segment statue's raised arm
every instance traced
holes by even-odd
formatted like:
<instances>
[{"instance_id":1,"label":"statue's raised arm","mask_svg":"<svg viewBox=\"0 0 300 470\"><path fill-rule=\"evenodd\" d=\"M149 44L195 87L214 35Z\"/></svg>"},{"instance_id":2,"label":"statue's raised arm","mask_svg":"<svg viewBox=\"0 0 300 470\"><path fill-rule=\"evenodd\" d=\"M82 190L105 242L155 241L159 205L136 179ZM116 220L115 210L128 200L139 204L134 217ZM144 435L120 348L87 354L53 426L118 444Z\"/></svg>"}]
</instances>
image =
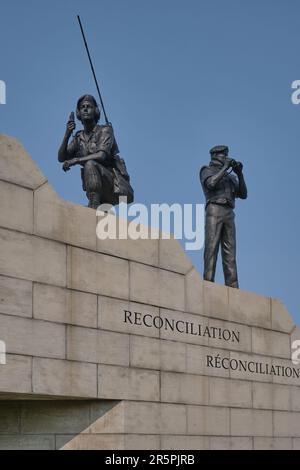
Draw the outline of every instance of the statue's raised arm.
<instances>
[{"instance_id":1,"label":"statue's raised arm","mask_svg":"<svg viewBox=\"0 0 300 470\"><path fill-rule=\"evenodd\" d=\"M119 172L117 163L119 158L118 153L118 147L114 135L113 129L110 124L100 125L98 123L100 116L100 110L94 97L90 95L84 95L77 101L76 112L76 116L83 126L82 130L78 130L70 143L69 142L71 135L75 128L75 124L73 116L69 118L63 140L58 152L58 160L63 163L63 170L67 171L73 166L78 164L82 166L81 171L82 185L89 201L88 207L97 208L100 204L105 203L114 204L118 203L116 192L121 185L116 185L116 178L125 182L122 186L124 194L120 193L119 196L129 196L129 202L133 201L133 191L129 183L129 175L126 181Z\"/></svg>"}]
</instances>

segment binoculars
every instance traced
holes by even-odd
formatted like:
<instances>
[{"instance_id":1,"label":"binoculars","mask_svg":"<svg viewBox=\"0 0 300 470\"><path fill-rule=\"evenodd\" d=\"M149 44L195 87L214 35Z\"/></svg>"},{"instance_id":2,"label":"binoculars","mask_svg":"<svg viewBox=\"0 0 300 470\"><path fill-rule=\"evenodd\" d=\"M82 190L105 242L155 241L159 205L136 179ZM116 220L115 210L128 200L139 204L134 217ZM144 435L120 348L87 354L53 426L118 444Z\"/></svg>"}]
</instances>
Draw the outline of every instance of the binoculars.
<instances>
[{"instance_id":1,"label":"binoculars","mask_svg":"<svg viewBox=\"0 0 300 470\"><path fill-rule=\"evenodd\" d=\"M230 167L234 170L238 169L242 169L243 167L242 163L235 160L235 159L230 158L226 159L230 162Z\"/></svg>"}]
</instances>

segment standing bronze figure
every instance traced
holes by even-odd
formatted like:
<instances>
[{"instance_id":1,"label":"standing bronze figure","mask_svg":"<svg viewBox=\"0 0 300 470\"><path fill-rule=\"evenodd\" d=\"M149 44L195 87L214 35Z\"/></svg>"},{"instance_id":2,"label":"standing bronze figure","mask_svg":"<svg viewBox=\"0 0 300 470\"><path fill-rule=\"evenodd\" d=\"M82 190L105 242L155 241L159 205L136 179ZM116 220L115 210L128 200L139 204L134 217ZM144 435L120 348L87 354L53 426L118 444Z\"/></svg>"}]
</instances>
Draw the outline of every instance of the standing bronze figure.
<instances>
[{"instance_id":1,"label":"standing bronze figure","mask_svg":"<svg viewBox=\"0 0 300 470\"><path fill-rule=\"evenodd\" d=\"M220 244L221 245L222 261L225 280L225 284L231 287L238 288L238 279L236 261L236 242L235 217L234 211L235 203L235 198L247 199L247 189L243 174L243 164L227 157L229 151L227 146L217 146L210 149L211 161L208 166L203 166L200 171L200 179L206 200L205 235L204 262L204 279L208 281L214 282L217 258ZM235 172L236 176L227 172L230 169Z\"/></svg>"},{"instance_id":2,"label":"standing bronze figure","mask_svg":"<svg viewBox=\"0 0 300 470\"><path fill-rule=\"evenodd\" d=\"M88 206L92 208L97 208L101 203L118 204L120 196L127 197L127 203L133 202L133 191L130 185L130 179L125 166L124 160L119 157L118 152L118 147L116 142L111 124L99 125L98 122L100 118L100 110L94 97L90 95L85 95L78 99L76 110L76 118L83 123L83 129L77 132L69 145L68 142L75 127L74 113L71 113L63 140L58 153L58 161L63 162L63 170L67 171L73 166L79 164L82 166L81 170L82 186L86 194L89 201Z\"/></svg>"}]
</instances>

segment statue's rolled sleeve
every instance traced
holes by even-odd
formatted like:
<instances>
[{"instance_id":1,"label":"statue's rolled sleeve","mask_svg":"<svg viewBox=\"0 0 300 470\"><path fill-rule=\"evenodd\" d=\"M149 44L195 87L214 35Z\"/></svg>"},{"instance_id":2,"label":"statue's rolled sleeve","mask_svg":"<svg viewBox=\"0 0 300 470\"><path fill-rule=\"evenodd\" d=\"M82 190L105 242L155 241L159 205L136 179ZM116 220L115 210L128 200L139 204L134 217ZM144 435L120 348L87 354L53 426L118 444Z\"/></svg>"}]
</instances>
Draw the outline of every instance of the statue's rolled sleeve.
<instances>
[{"instance_id":1,"label":"statue's rolled sleeve","mask_svg":"<svg viewBox=\"0 0 300 470\"><path fill-rule=\"evenodd\" d=\"M202 168L200 171L200 180L203 187L209 185L209 179L213 174L213 173L209 167L205 166L206 167L202 167Z\"/></svg>"},{"instance_id":2,"label":"statue's rolled sleeve","mask_svg":"<svg viewBox=\"0 0 300 470\"><path fill-rule=\"evenodd\" d=\"M111 153L114 143L114 136L112 127L108 125L102 127L101 138L99 144L99 151L105 152L107 155L111 155Z\"/></svg>"}]
</instances>

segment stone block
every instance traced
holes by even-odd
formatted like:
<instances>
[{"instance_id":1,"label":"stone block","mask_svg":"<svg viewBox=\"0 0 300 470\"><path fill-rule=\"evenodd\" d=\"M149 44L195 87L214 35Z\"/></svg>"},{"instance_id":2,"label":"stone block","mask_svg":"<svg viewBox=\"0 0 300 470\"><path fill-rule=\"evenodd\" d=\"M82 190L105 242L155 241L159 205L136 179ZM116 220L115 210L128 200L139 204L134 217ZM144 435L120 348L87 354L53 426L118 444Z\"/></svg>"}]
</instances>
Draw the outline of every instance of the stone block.
<instances>
[{"instance_id":1,"label":"stone block","mask_svg":"<svg viewBox=\"0 0 300 470\"><path fill-rule=\"evenodd\" d=\"M176 342L131 335L130 340L130 365L133 367L147 368L161 370L170 370L180 372L185 372L186 368L186 347L184 344Z\"/></svg>"},{"instance_id":2,"label":"stone block","mask_svg":"<svg viewBox=\"0 0 300 470\"><path fill-rule=\"evenodd\" d=\"M62 200L58 196L50 185L47 183L37 189L34 193L34 233L43 237L68 243L72 245L79 246L93 250L96 250L96 217L95 210L91 209Z\"/></svg>"},{"instance_id":3,"label":"stone block","mask_svg":"<svg viewBox=\"0 0 300 470\"><path fill-rule=\"evenodd\" d=\"M240 437L234 436L236 437L213 437L209 438L210 444L209 450L252 450L253 446L252 442L252 438L248 437Z\"/></svg>"},{"instance_id":4,"label":"stone block","mask_svg":"<svg viewBox=\"0 0 300 470\"><path fill-rule=\"evenodd\" d=\"M159 277L160 270L157 268L144 265L136 263L130 263L130 300L138 302L147 303L145 304L160 306L160 291L163 286L160 286L160 282ZM180 276L173 274L174 277Z\"/></svg>"},{"instance_id":5,"label":"stone block","mask_svg":"<svg viewBox=\"0 0 300 470\"><path fill-rule=\"evenodd\" d=\"M215 377L209 377L209 404L213 406L218 406L239 407L246 408L252 407L252 397L251 382L238 380L226 379Z\"/></svg>"},{"instance_id":6,"label":"stone block","mask_svg":"<svg viewBox=\"0 0 300 470\"><path fill-rule=\"evenodd\" d=\"M245 352L251 352L251 328L245 325L228 322L229 321L218 320L210 318L208 322L211 333L208 337L208 345L212 347L216 347L230 350L231 351L235 350Z\"/></svg>"},{"instance_id":7,"label":"stone block","mask_svg":"<svg viewBox=\"0 0 300 470\"><path fill-rule=\"evenodd\" d=\"M9 276L23 278L29 280L37 281L60 286L66 286L66 246L57 242L18 232L14 232L10 230L0 229L0 265L1 273Z\"/></svg>"},{"instance_id":8,"label":"stone block","mask_svg":"<svg viewBox=\"0 0 300 470\"><path fill-rule=\"evenodd\" d=\"M185 406L176 405L168 404L161 404L159 411L160 414L158 422L159 424L159 434L163 435L164 434L169 434L175 430L177 434L186 434L187 432L186 410Z\"/></svg>"},{"instance_id":9,"label":"stone block","mask_svg":"<svg viewBox=\"0 0 300 470\"><path fill-rule=\"evenodd\" d=\"M143 435L129 434L124 436L124 448L127 450L160 450L160 436L150 435Z\"/></svg>"},{"instance_id":10,"label":"stone block","mask_svg":"<svg viewBox=\"0 0 300 470\"><path fill-rule=\"evenodd\" d=\"M32 189L35 189L46 181L46 179L40 171L37 166L21 144L15 138L1 134L0 137L0 179L9 182Z\"/></svg>"},{"instance_id":11,"label":"stone block","mask_svg":"<svg viewBox=\"0 0 300 470\"><path fill-rule=\"evenodd\" d=\"M155 371L114 366L100 365L98 368L98 397L105 399L119 399L134 400L159 401L159 373Z\"/></svg>"},{"instance_id":12,"label":"stone block","mask_svg":"<svg viewBox=\"0 0 300 470\"><path fill-rule=\"evenodd\" d=\"M231 435L242 436L273 436L272 419L272 411L247 409L241 409L234 408L230 409L231 417Z\"/></svg>"},{"instance_id":13,"label":"stone block","mask_svg":"<svg viewBox=\"0 0 300 470\"><path fill-rule=\"evenodd\" d=\"M200 375L215 376L225 377L229 377L229 369L225 369L221 367L216 368L214 367L209 367L208 357L211 356L216 357L214 356L220 355L220 357L224 354L224 350L219 350L215 348L211 348L206 346L191 345L187 344L186 346L187 350L187 373Z\"/></svg>"},{"instance_id":14,"label":"stone block","mask_svg":"<svg viewBox=\"0 0 300 470\"><path fill-rule=\"evenodd\" d=\"M83 434L77 435L60 435L56 437L56 448L62 450L75 450L79 451L90 450L124 450L124 435Z\"/></svg>"},{"instance_id":15,"label":"stone block","mask_svg":"<svg viewBox=\"0 0 300 470\"><path fill-rule=\"evenodd\" d=\"M170 435L176 430L176 435L187 434L186 413L186 406L173 404L137 402L126 402L125 407L125 433L130 434L143 434L166 435Z\"/></svg>"},{"instance_id":16,"label":"stone block","mask_svg":"<svg viewBox=\"0 0 300 470\"><path fill-rule=\"evenodd\" d=\"M274 431L274 436L283 437L300 437L300 413L294 412L276 411L273 413Z\"/></svg>"},{"instance_id":17,"label":"stone block","mask_svg":"<svg viewBox=\"0 0 300 470\"><path fill-rule=\"evenodd\" d=\"M186 344L176 342L164 340L160 342L160 357L161 361L160 366L161 370L165 370L177 372L186 372Z\"/></svg>"},{"instance_id":18,"label":"stone block","mask_svg":"<svg viewBox=\"0 0 300 470\"><path fill-rule=\"evenodd\" d=\"M80 398L97 397L97 365L93 364L51 359L33 358L33 392L37 394L42 394L50 396L75 397Z\"/></svg>"},{"instance_id":19,"label":"stone block","mask_svg":"<svg viewBox=\"0 0 300 470\"><path fill-rule=\"evenodd\" d=\"M124 429L125 424L124 419L124 410L125 402L123 401L99 400L99 401L91 403L90 420L90 425L87 431L91 433L98 434L109 434L111 433L116 434L120 434L124 433Z\"/></svg>"},{"instance_id":20,"label":"stone block","mask_svg":"<svg viewBox=\"0 0 300 470\"><path fill-rule=\"evenodd\" d=\"M239 289L229 288L229 319L236 322L268 328L271 328L271 305L270 298L247 292Z\"/></svg>"},{"instance_id":21,"label":"stone block","mask_svg":"<svg viewBox=\"0 0 300 470\"><path fill-rule=\"evenodd\" d=\"M88 428L89 422L89 416L90 406L89 402L81 401L52 401L41 400L37 401L31 401L23 402L21 416L21 434L50 434L73 433L79 433L83 432Z\"/></svg>"},{"instance_id":22,"label":"stone block","mask_svg":"<svg viewBox=\"0 0 300 470\"><path fill-rule=\"evenodd\" d=\"M258 328L252 328L252 349L253 353L260 354L267 356L269 355L274 357L289 358L291 357L290 336L284 333Z\"/></svg>"},{"instance_id":23,"label":"stone block","mask_svg":"<svg viewBox=\"0 0 300 470\"><path fill-rule=\"evenodd\" d=\"M185 296L186 302L185 307L185 311L196 314L203 315L204 313L204 294L203 281L198 272L193 267L185 276Z\"/></svg>"},{"instance_id":24,"label":"stone block","mask_svg":"<svg viewBox=\"0 0 300 470\"><path fill-rule=\"evenodd\" d=\"M24 280L0 276L0 312L4 314L11 315L26 317L32 317L32 282Z\"/></svg>"},{"instance_id":25,"label":"stone block","mask_svg":"<svg viewBox=\"0 0 300 470\"><path fill-rule=\"evenodd\" d=\"M24 188L23 187L8 183L0 180L0 198L1 202L0 221L0 226L3 227L29 233L33 233L33 194L32 190Z\"/></svg>"},{"instance_id":26,"label":"stone block","mask_svg":"<svg viewBox=\"0 0 300 470\"><path fill-rule=\"evenodd\" d=\"M6 349L7 353L20 354L35 356L40 356L58 358L65 358L65 327L62 325L54 324L47 322L37 320L4 315L0 315L0 324L1 338L6 344Z\"/></svg>"},{"instance_id":27,"label":"stone block","mask_svg":"<svg viewBox=\"0 0 300 470\"><path fill-rule=\"evenodd\" d=\"M292 438L286 438L258 437L254 437L254 450L292 450Z\"/></svg>"},{"instance_id":28,"label":"stone block","mask_svg":"<svg viewBox=\"0 0 300 470\"><path fill-rule=\"evenodd\" d=\"M266 383L253 382L253 408L276 410L290 410L291 404L291 390L289 386L283 385L270 384Z\"/></svg>"},{"instance_id":29,"label":"stone block","mask_svg":"<svg viewBox=\"0 0 300 470\"><path fill-rule=\"evenodd\" d=\"M204 436L182 436L171 435L169 436L161 436L161 450L209 450L209 438Z\"/></svg>"},{"instance_id":30,"label":"stone block","mask_svg":"<svg viewBox=\"0 0 300 470\"><path fill-rule=\"evenodd\" d=\"M161 398L162 402L194 404L204 405L209 403L209 378L204 376L200 376L187 374L177 373L161 372Z\"/></svg>"},{"instance_id":31,"label":"stone block","mask_svg":"<svg viewBox=\"0 0 300 470\"><path fill-rule=\"evenodd\" d=\"M88 328L69 326L67 329L67 359L83 362L88 362L106 364L111 364L127 366L129 365L129 337L128 335Z\"/></svg>"},{"instance_id":32,"label":"stone block","mask_svg":"<svg viewBox=\"0 0 300 470\"><path fill-rule=\"evenodd\" d=\"M98 299L98 322L99 328L131 334L152 337L159 337L159 330L147 321L159 316L159 308L142 304L105 297L99 296Z\"/></svg>"},{"instance_id":33,"label":"stone block","mask_svg":"<svg viewBox=\"0 0 300 470\"><path fill-rule=\"evenodd\" d=\"M229 409L221 407L201 406L195 406L187 405L187 422L188 430L187 434L196 435L218 435L216 436L230 435L230 430Z\"/></svg>"},{"instance_id":34,"label":"stone block","mask_svg":"<svg viewBox=\"0 0 300 470\"><path fill-rule=\"evenodd\" d=\"M142 337L143 336L135 336L133 334L130 338L130 366L133 367L152 369L156 369L159 370L161 366L161 360L160 347L161 341L158 339Z\"/></svg>"},{"instance_id":35,"label":"stone block","mask_svg":"<svg viewBox=\"0 0 300 470\"><path fill-rule=\"evenodd\" d=\"M0 436L0 450L11 450L15 451L22 450L20 451L31 450L55 450L55 435L36 435L4 435Z\"/></svg>"},{"instance_id":36,"label":"stone block","mask_svg":"<svg viewBox=\"0 0 300 470\"><path fill-rule=\"evenodd\" d=\"M184 309L184 277L183 275L133 262L130 262L130 300L143 303L180 310Z\"/></svg>"},{"instance_id":37,"label":"stone block","mask_svg":"<svg viewBox=\"0 0 300 470\"><path fill-rule=\"evenodd\" d=\"M293 450L300 450L300 438L294 438L292 439L293 443Z\"/></svg>"},{"instance_id":38,"label":"stone block","mask_svg":"<svg viewBox=\"0 0 300 470\"><path fill-rule=\"evenodd\" d=\"M229 288L226 286L206 281L203 281L204 301L204 314L212 318L218 318L226 320L230 319L229 318Z\"/></svg>"},{"instance_id":39,"label":"stone block","mask_svg":"<svg viewBox=\"0 0 300 470\"><path fill-rule=\"evenodd\" d=\"M262 382L272 382L274 376L267 372L267 366L270 372L272 365L272 360L270 357L244 353L231 351L230 354L231 365L230 374L230 378L235 379L255 381ZM228 353L227 355L223 357L228 357Z\"/></svg>"},{"instance_id":40,"label":"stone block","mask_svg":"<svg viewBox=\"0 0 300 470\"><path fill-rule=\"evenodd\" d=\"M148 227L139 225L137 232L141 234L140 238L135 239L126 237L128 227L132 226L133 221L129 222L126 220L110 214L110 219L105 219L111 224L110 227L116 226L116 230L108 233L110 234L110 238L102 240L97 236L97 250L102 253L110 254L118 257L135 261L154 266L158 266L158 239L150 239L148 235ZM97 217L98 228L100 228L101 218ZM116 233L119 238L114 239ZM120 234L124 232L124 237ZM109 231L107 227L105 231Z\"/></svg>"},{"instance_id":41,"label":"stone block","mask_svg":"<svg viewBox=\"0 0 300 470\"><path fill-rule=\"evenodd\" d=\"M33 290L33 312L34 318L55 322L97 328L97 295L48 285L44 284L34 283Z\"/></svg>"},{"instance_id":42,"label":"stone block","mask_svg":"<svg viewBox=\"0 0 300 470\"><path fill-rule=\"evenodd\" d=\"M300 411L300 389L299 385L298 387L291 386L293 387L290 387L291 403L291 410L298 411Z\"/></svg>"},{"instance_id":43,"label":"stone block","mask_svg":"<svg viewBox=\"0 0 300 470\"><path fill-rule=\"evenodd\" d=\"M291 342L296 341L300 341L300 329L296 327L295 327L292 332L291 337ZM300 361L300 355L298 355L299 363Z\"/></svg>"},{"instance_id":44,"label":"stone block","mask_svg":"<svg viewBox=\"0 0 300 470\"><path fill-rule=\"evenodd\" d=\"M115 257L73 247L68 251L68 287L83 291L120 298L128 299L129 293L129 262Z\"/></svg>"},{"instance_id":45,"label":"stone block","mask_svg":"<svg viewBox=\"0 0 300 470\"><path fill-rule=\"evenodd\" d=\"M292 385L300 387L300 365L294 365L291 360L275 358L273 357L272 362L275 373L273 377L273 382L277 384Z\"/></svg>"},{"instance_id":46,"label":"stone block","mask_svg":"<svg viewBox=\"0 0 300 470\"><path fill-rule=\"evenodd\" d=\"M164 239L160 238L159 241L159 267L167 270L182 274L185 274L192 269L193 266L190 260L187 256L183 248L180 244L177 239L172 238L168 239Z\"/></svg>"},{"instance_id":47,"label":"stone block","mask_svg":"<svg viewBox=\"0 0 300 470\"><path fill-rule=\"evenodd\" d=\"M208 337L205 333L205 329L208 325L208 319L204 317L200 317L199 315L191 314L175 310L171 310L160 308L160 314L161 322L160 335L161 339L165 339L187 343L204 345L208 345Z\"/></svg>"},{"instance_id":48,"label":"stone block","mask_svg":"<svg viewBox=\"0 0 300 470\"><path fill-rule=\"evenodd\" d=\"M3 401L0 401L0 443L3 437L2 434L16 434L20 432L20 414L21 410L20 403Z\"/></svg>"},{"instance_id":49,"label":"stone block","mask_svg":"<svg viewBox=\"0 0 300 470\"><path fill-rule=\"evenodd\" d=\"M32 376L32 358L30 357L8 354L6 354L6 365L0 365L0 392L26 393L30 393L32 390L31 380Z\"/></svg>"},{"instance_id":50,"label":"stone block","mask_svg":"<svg viewBox=\"0 0 300 470\"><path fill-rule=\"evenodd\" d=\"M295 325L293 320L291 316L287 310L284 304L279 300L275 299L271 299L271 311L272 329L282 331L286 333L291 333Z\"/></svg>"}]
</instances>

